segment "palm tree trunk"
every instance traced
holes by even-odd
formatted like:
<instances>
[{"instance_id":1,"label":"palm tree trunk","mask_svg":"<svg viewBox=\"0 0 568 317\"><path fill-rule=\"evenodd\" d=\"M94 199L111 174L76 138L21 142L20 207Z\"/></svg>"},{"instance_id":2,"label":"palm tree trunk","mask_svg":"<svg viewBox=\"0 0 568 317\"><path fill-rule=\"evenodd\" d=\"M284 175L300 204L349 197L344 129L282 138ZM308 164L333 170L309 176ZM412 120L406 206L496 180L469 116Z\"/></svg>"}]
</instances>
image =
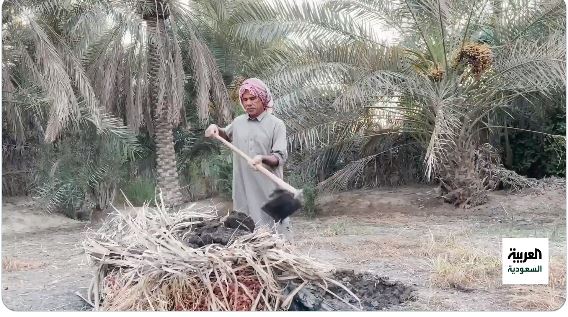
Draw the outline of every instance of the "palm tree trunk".
<instances>
[{"instance_id":1,"label":"palm tree trunk","mask_svg":"<svg viewBox=\"0 0 568 317\"><path fill-rule=\"evenodd\" d=\"M154 123L155 125L155 140L157 152L157 183L162 192L165 205L173 207L180 205L183 202L178 178L178 174L176 164L176 160L172 130L172 124L163 116L156 116Z\"/></svg>"},{"instance_id":2,"label":"palm tree trunk","mask_svg":"<svg viewBox=\"0 0 568 317\"><path fill-rule=\"evenodd\" d=\"M464 141L458 141L455 148L447 153L447 155L444 159L438 174L442 196L446 202L451 203L458 207L469 208L486 203L488 199L485 182L491 182L485 170L490 162L489 152L474 144Z\"/></svg>"},{"instance_id":3,"label":"palm tree trunk","mask_svg":"<svg viewBox=\"0 0 568 317\"><path fill-rule=\"evenodd\" d=\"M153 108L153 113L154 137L157 150L157 184L163 195L163 203L169 207L174 207L178 206L183 202L178 177L173 135L173 125L168 116L168 110L171 105L167 104L167 86L164 96L159 99L160 85L160 78L159 74L161 65L163 65L162 58L159 47L165 43L166 29L164 20L160 18L147 20L147 25L150 32L148 50L150 81L149 87L150 101Z\"/></svg>"}]
</instances>

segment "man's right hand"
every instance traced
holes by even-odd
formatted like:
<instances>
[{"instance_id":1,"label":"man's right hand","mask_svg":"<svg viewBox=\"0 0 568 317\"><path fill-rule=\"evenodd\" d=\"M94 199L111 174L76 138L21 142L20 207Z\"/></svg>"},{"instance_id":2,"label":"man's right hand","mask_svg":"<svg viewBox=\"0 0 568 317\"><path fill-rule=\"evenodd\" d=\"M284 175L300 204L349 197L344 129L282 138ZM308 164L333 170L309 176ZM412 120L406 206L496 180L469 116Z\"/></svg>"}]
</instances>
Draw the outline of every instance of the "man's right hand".
<instances>
[{"instance_id":1,"label":"man's right hand","mask_svg":"<svg viewBox=\"0 0 568 317\"><path fill-rule=\"evenodd\" d=\"M219 129L217 125L213 124L211 124L205 131L205 137L209 137L209 138L214 136L215 135L219 135Z\"/></svg>"}]
</instances>

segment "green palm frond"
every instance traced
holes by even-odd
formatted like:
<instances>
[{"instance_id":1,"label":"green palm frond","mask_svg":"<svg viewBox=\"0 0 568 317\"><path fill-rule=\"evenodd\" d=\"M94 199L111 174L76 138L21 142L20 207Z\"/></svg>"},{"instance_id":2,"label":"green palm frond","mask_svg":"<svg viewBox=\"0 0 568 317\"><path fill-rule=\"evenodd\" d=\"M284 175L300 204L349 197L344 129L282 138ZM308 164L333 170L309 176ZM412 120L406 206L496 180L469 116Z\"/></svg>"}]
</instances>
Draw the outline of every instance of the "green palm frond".
<instances>
[{"instance_id":1,"label":"green palm frond","mask_svg":"<svg viewBox=\"0 0 568 317\"><path fill-rule=\"evenodd\" d=\"M519 39L534 40L540 36L555 32L565 28L566 18L566 9L564 1L558 0L537 2L531 1L523 1L503 0L497 13L497 20L495 23L492 37L496 42L495 44L511 43Z\"/></svg>"},{"instance_id":2,"label":"green palm frond","mask_svg":"<svg viewBox=\"0 0 568 317\"><path fill-rule=\"evenodd\" d=\"M560 89L566 85L565 76L566 71L565 66L565 60L566 56L565 49L565 33L561 33L557 32L552 34L542 43L522 39L515 42L514 45L502 47L495 61L494 71L488 80L488 84L500 90L509 91L520 93L529 93L537 91L545 94L549 94L553 91Z\"/></svg>"},{"instance_id":3,"label":"green palm frond","mask_svg":"<svg viewBox=\"0 0 568 317\"><path fill-rule=\"evenodd\" d=\"M298 148L301 150L304 148L317 149L323 147L327 147L352 140L366 125L365 119L359 116L347 117L343 116L341 117L337 117L333 120L328 119L323 123L315 125L311 125L299 130L290 132L287 140L292 148Z\"/></svg>"},{"instance_id":4,"label":"green palm frond","mask_svg":"<svg viewBox=\"0 0 568 317\"><path fill-rule=\"evenodd\" d=\"M106 208L108 203L112 202L112 196L110 201L95 201L102 198L109 198L105 193L99 195L97 191L110 189L111 196L118 184L123 180L126 162L135 159L140 151L140 146L134 134L122 124L122 120L107 114L104 114L98 127L93 124L93 120L84 115L79 123L80 131L64 130L64 136L53 144L42 144L43 151L38 161L35 176L36 196L48 211L62 211L74 218L76 211L90 203L95 203L101 208Z\"/></svg>"},{"instance_id":5,"label":"green palm frond","mask_svg":"<svg viewBox=\"0 0 568 317\"><path fill-rule=\"evenodd\" d=\"M27 22L23 27L17 23L9 23L7 27L10 35L7 39L10 46L15 48L17 55L16 59L20 60L21 64L14 67L24 67L37 85L41 86L53 105L47 125L45 135L46 141L51 142L55 140L68 123L76 125L80 112L75 89L77 89L79 96L84 99L86 108L95 120L98 116L98 101L80 62L74 56L71 50L63 41L61 35L54 32L52 28L39 17L39 13L25 9L20 2L16 2L16 7L19 11L19 18Z\"/></svg>"},{"instance_id":6,"label":"green palm frond","mask_svg":"<svg viewBox=\"0 0 568 317\"><path fill-rule=\"evenodd\" d=\"M368 139L360 150L363 157L350 162L317 185L318 190L330 192L345 190L351 188L359 188L368 185L374 186L389 185L398 185L404 183L421 181L423 172L420 168L420 163L423 157L423 153L420 148L420 145L415 142L409 142L402 134L391 134L376 140ZM365 148L372 141L377 142L380 146L372 151L375 153L369 155L365 154ZM370 168L373 173L368 173ZM366 174L372 175L371 179Z\"/></svg>"},{"instance_id":7,"label":"green palm frond","mask_svg":"<svg viewBox=\"0 0 568 317\"><path fill-rule=\"evenodd\" d=\"M395 71L404 71L405 66L401 61L402 54L397 48L389 49L383 46L369 45L362 43L356 43L350 46L327 46L310 49L306 49L304 53L296 52L294 56L303 56L296 59L289 59L277 67L267 71L266 77L278 98L279 104L283 103L282 108L287 109L289 105L297 104L300 96L297 92L303 91L302 95L318 96L317 92L331 96L337 97L338 92L343 92L334 105L336 109L351 110L358 104L369 102L369 92L372 91L373 97L386 94L400 85L400 75ZM290 100L289 96L296 97Z\"/></svg>"},{"instance_id":8,"label":"green palm frond","mask_svg":"<svg viewBox=\"0 0 568 317\"><path fill-rule=\"evenodd\" d=\"M363 21L367 23L382 24L382 26L393 28L400 32L404 29L404 25L400 22L405 8L405 4L397 1L379 0L326 0L326 6L333 10L340 12L351 14L358 21Z\"/></svg>"},{"instance_id":9,"label":"green palm frond","mask_svg":"<svg viewBox=\"0 0 568 317\"><path fill-rule=\"evenodd\" d=\"M354 40L377 41L377 37L369 25L353 23L352 18L346 15L326 7L321 3L306 1L300 4L294 1L280 1L271 3L260 1L243 1L238 10L231 18L231 31L241 39L266 45L276 39L291 36L299 40L306 41L316 40L326 42L346 44Z\"/></svg>"}]
</instances>

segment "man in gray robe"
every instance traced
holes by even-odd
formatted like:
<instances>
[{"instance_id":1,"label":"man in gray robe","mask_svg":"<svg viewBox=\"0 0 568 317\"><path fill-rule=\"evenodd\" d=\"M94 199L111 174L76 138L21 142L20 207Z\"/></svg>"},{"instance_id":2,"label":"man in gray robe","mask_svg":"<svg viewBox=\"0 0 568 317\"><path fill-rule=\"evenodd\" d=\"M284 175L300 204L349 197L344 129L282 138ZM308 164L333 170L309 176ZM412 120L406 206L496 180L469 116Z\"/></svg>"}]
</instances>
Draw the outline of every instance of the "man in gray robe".
<instances>
[{"instance_id":1,"label":"man in gray robe","mask_svg":"<svg viewBox=\"0 0 568 317\"><path fill-rule=\"evenodd\" d=\"M288 156L287 150L286 129L283 121L275 117L272 113L272 97L268 88L263 82L255 78L251 78L244 81L239 90L240 103L246 113L237 117L226 128L220 128L213 124L209 126L205 132L205 137L210 137L214 134L219 134L249 156L254 161L250 165L246 160L237 154L233 153L233 209L248 214L255 222L257 226L265 226L272 228L276 225L275 229L278 233L283 235L285 239L291 240L291 231L289 218L284 219L281 223L275 224L274 220L260 208L269 200L270 194L279 187L266 176L257 171L255 165L260 164L277 176L283 179L283 166Z\"/></svg>"}]
</instances>

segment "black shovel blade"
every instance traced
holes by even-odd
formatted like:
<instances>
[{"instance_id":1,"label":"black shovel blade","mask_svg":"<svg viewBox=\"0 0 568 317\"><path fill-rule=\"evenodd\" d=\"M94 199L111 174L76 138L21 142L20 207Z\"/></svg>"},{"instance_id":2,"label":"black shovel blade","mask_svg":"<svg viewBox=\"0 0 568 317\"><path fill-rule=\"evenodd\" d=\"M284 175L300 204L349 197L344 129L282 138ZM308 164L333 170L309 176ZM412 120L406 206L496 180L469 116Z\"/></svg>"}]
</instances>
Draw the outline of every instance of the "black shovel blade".
<instances>
[{"instance_id":1,"label":"black shovel blade","mask_svg":"<svg viewBox=\"0 0 568 317\"><path fill-rule=\"evenodd\" d=\"M268 214L277 222L278 222L290 216L296 211L301 208L302 205L300 200L294 197L294 194L282 189L277 189L270 195L270 199L261 209Z\"/></svg>"}]
</instances>

